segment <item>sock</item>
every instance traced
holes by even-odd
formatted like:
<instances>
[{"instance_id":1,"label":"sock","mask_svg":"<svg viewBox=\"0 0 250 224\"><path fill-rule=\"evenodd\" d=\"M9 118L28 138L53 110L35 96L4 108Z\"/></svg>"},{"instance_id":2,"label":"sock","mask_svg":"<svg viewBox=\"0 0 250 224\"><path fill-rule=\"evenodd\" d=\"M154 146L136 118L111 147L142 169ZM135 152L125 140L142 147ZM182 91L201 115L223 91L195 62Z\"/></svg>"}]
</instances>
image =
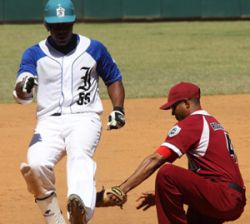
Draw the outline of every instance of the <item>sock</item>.
<instances>
[{"instance_id":1,"label":"sock","mask_svg":"<svg viewBox=\"0 0 250 224\"><path fill-rule=\"evenodd\" d=\"M56 199L56 195L53 191L53 193L46 197L40 199L36 198L36 202L42 213L45 219L46 223L47 224L66 224L66 223L63 216L58 204L57 197Z\"/></svg>"}]
</instances>

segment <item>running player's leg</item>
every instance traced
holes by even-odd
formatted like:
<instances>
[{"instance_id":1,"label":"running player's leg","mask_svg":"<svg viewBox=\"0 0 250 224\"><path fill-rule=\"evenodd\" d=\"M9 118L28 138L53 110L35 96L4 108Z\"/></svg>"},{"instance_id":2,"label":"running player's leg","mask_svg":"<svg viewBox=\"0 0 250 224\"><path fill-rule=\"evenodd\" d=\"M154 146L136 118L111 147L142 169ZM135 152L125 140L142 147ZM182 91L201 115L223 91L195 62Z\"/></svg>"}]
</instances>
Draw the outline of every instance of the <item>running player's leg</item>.
<instances>
[{"instance_id":1,"label":"running player's leg","mask_svg":"<svg viewBox=\"0 0 250 224\"><path fill-rule=\"evenodd\" d=\"M96 199L95 176L96 166L95 162L92 158L100 138L101 130L101 124L99 116L90 112L85 114L76 114L70 118L67 122L69 125L69 132L66 139L67 161L67 171L68 193L68 209L70 217L71 223L77 223L79 218L76 217L82 217L84 213L85 215L86 221L89 221L93 215L95 204ZM74 207L77 205L80 207L84 207L85 212L80 209ZM76 221L72 220L76 219Z\"/></svg>"},{"instance_id":2,"label":"running player's leg","mask_svg":"<svg viewBox=\"0 0 250 224\"><path fill-rule=\"evenodd\" d=\"M63 140L60 135L60 124L59 117L56 118L50 117L38 122L37 126L29 147L28 152L28 164L25 166L30 168L30 175L31 179L30 184L35 182L40 190L33 192L36 200L36 203L40 209L45 219L46 223L58 223L63 224L67 222L65 222L58 204L56 196L54 167L57 163L65 154L65 148Z\"/></svg>"}]
</instances>

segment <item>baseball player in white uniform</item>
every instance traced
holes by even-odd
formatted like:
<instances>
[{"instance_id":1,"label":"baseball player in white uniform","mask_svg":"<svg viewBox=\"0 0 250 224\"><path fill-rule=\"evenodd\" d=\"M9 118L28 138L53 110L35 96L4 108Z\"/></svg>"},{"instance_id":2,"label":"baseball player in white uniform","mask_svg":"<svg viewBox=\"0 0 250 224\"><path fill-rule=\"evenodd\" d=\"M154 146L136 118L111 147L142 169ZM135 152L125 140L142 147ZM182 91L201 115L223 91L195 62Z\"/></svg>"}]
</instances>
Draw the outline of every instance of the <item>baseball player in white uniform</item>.
<instances>
[{"instance_id":1,"label":"baseball player in white uniform","mask_svg":"<svg viewBox=\"0 0 250 224\"><path fill-rule=\"evenodd\" d=\"M34 134L29 146L27 156L27 163L21 163L21 170L30 192L34 194L36 202L48 224L61 224L66 223L57 202L55 184L54 166L61 160L63 156L67 155L67 172L68 200L67 207L70 224L86 224L93 216L96 200L95 178L96 166L93 156L101 135L101 122L100 118L103 108L99 95L98 81L100 76L105 83L113 106L113 111L109 114L108 129L119 129L125 124L124 109L123 111L125 94L120 71L103 44L98 41L73 33L73 26L76 19L73 3L69 0L50 0L46 3L44 20L45 25L50 34L48 38L29 48L23 54L17 76L15 88L13 92L14 97L18 103L25 104L32 102L33 94L36 93L37 103L37 123Z\"/></svg>"}]
</instances>

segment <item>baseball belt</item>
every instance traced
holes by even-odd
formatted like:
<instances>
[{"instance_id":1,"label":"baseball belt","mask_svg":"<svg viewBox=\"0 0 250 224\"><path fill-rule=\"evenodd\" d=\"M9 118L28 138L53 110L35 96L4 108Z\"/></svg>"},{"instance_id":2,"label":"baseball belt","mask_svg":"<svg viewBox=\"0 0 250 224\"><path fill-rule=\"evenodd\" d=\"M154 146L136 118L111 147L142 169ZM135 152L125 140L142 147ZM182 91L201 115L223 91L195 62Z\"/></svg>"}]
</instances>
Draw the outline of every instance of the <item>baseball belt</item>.
<instances>
[{"instance_id":1,"label":"baseball belt","mask_svg":"<svg viewBox=\"0 0 250 224\"><path fill-rule=\"evenodd\" d=\"M55 113L50 116L61 116L61 113Z\"/></svg>"}]
</instances>

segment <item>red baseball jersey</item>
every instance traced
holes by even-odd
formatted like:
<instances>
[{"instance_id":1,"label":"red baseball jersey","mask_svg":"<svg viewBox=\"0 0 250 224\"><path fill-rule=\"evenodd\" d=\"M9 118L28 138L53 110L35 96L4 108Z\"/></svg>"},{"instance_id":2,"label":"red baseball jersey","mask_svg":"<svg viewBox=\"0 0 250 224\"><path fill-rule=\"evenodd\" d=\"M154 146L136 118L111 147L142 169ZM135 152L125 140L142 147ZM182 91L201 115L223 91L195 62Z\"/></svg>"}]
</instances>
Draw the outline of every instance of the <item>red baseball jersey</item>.
<instances>
[{"instance_id":1,"label":"red baseball jersey","mask_svg":"<svg viewBox=\"0 0 250 224\"><path fill-rule=\"evenodd\" d=\"M216 119L203 110L199 110L191 114L191 115L180 121L170 130L166 139L162 145L172 150L180 157L184 154L188 155L189 169L204 177L221 181L229 182L233 182L243 186L243 182L237 162L237 158L227 131L223 127Z\"/></svg>"}]
</instances>

